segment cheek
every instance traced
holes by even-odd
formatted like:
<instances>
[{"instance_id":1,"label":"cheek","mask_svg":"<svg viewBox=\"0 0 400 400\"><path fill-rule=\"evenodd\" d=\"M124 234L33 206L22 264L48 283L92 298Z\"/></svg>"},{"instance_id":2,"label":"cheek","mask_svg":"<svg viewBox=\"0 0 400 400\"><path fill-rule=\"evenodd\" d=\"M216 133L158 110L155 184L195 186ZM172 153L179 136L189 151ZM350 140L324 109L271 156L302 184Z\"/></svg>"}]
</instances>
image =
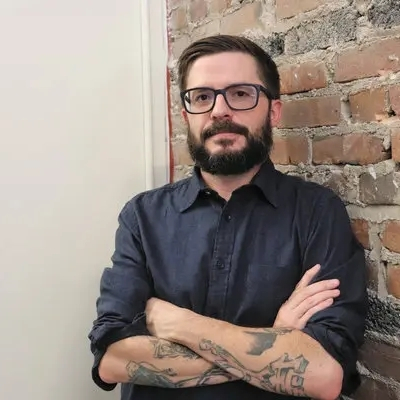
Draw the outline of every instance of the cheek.
<instances>
[{"instance_id":1,"label":"cheek","mask_svg":"<svg viewBox=\"0 0 400 400\"><path fill-rule=\"evenodd\" d=\"M187 126L190 131L194 137L195 136L198 140L200 138L202 130L203 131L206 123L199 119L191 119L193 120L188 120L188 122Z\"/></svg>"}]
</instances>

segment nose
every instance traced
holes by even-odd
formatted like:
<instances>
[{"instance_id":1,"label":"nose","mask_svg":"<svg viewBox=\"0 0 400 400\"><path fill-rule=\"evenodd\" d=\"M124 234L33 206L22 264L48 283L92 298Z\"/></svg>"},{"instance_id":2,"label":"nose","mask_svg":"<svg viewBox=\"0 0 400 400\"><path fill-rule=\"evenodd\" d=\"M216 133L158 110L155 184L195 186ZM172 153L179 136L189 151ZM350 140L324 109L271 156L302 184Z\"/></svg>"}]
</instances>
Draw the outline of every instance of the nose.
<instances>
[{"instance_id":1,"label":"nose","mask_svg":"<svg viewBox=\"0 0 400 400\"><path fill-rule=\"evenodd\" d=\"M214 119L226 119L231 118L232 114L232 111L225 100L224 96L221 94L216 95L216 99L214 107L211 112L211 117Z\"/></svg>"}]
</instances>

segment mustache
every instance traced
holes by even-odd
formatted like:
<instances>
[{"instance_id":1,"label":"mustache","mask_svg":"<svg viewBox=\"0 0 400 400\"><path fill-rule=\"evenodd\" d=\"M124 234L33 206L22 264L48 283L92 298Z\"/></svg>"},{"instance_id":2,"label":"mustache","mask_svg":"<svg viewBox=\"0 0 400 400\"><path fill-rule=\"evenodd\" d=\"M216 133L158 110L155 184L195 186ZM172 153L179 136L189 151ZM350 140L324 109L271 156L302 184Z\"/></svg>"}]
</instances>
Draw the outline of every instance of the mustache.
<instances>
[{"instance_id":1,"label":"mustache","mask_svg":"<svg viewBox=\"0 0 400 400\"><path fill-rule=\"evenodd\" d=\"M234 123L230 121L217 121L211 126L203 131L201 137L202 141L204 142L208 139L220 133L228 132L242 135L247 138L249 135L249 129L244 126Z\"/></svg>"}]
</instances>

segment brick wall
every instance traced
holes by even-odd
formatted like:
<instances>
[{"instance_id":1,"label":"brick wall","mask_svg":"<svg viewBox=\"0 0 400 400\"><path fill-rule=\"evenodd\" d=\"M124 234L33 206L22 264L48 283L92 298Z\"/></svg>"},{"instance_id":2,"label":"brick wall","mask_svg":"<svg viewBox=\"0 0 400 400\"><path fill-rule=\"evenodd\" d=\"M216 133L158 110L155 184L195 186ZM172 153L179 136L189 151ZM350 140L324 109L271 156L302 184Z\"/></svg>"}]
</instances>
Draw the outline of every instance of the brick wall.
<instances>
[{"instance_id":1,"label":"brick wall","mask_svg":"<svg viewBox=\"0 0 400 400\"><path fill-rule=\"evenodd\" d=\"M368 263L371 312L369 316L366 343L360 354L359 368L363 375L363 384L353 398L363 400L400 399L400 0L391 0L168 0L168 17L170 42L171 110L174 181L190 174L192 162L186 150L185 129L179 115L180 105L176 83L176 59L187 45L198 38L215 33L242 34L254 40L273 56L280 69L284 105L282 122L275 132L272 159L279 170L331 187L345 201L356 234L365 248Z\"/></svg>"}]
</instances>

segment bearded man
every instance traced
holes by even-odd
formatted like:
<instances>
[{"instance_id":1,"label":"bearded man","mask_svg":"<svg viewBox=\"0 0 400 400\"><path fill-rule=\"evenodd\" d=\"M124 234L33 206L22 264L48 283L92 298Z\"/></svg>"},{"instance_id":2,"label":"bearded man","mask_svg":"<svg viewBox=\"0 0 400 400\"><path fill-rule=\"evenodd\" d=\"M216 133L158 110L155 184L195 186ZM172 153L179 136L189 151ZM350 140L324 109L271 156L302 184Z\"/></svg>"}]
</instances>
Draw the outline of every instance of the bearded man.
<instances>
[{"instance_id":1,"label":"bearded man","mask_svg":"<svg viewBox=\"0 0 400 400\"><path fill-rule=\"evenodd\" d=\"M258 45L243 37L219 35L202 39L190 45L179 58L179 80L182 104L182 115L188 127L188 147L195 164L192 177L138 195L128 201L120 214L112 266L104 270L97 305L98 316L89 335L95 359L92 374L94 381L105 390L112 390L121 382L121 400L209 400L285 400L301 397L334 400L342 393L350 393L358 384L356 365L358 348L363 341L367 305L364 252L352 232L346 209L340 199L328 188L277 172L269 157L272 144L272 129L280 122L281 110L279 76L276 64Z\"/></svg>"}]
</instances>

